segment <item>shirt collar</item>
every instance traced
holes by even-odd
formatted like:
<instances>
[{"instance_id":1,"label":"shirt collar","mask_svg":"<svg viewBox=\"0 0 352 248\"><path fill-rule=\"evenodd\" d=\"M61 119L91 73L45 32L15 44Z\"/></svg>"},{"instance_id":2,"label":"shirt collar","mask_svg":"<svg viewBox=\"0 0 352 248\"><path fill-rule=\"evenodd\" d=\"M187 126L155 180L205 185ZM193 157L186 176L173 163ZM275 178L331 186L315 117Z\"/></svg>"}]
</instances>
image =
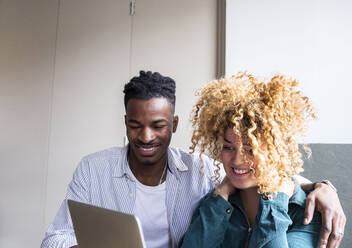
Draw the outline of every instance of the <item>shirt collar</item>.
<instances>
[{"instance_id":1,"label":"shirt collar","mask_svg":"<svg viewBox=\"0 0 352 248\"><path fill-rule=\"evenodd\" d=\"M112 176L113 177L121 177L127 174L128 164L127 158L128 146L124 146L120 151L120 154L113 158L114 159L113 163L115 164L114 169Z\"/></svg>"}]
</instances>

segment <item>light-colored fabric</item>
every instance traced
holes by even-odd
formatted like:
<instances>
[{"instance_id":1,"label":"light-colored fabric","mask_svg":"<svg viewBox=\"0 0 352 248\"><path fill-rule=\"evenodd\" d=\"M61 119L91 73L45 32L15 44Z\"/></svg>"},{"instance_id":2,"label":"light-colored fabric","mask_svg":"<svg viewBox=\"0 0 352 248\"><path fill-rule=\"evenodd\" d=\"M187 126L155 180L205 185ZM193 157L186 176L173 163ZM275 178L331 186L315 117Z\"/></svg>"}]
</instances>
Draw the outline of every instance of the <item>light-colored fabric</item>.
<instances>
[{"instance_id":1,"label":"light-colored fabric","mask_svg":"<svg viewBox=\"0 0 352 248\"><path fill-rule=\"evenodd\" d=\"M296 185L307 184L305 183L310 183L312 182L308 179L302 176L298 175L294 175L292 178Z\"/></svg>"},{"instance_id":2,"label":"light-colored fabric","mask_svg":"<svg viewBox=\"0 0 352 248\"><path fill-rule=\"evenodd\" d=\"M70 199L94 205L127 213L134 214L134 210L136 199L136 183L132 178L132 174L128 172L127 153L127 147L122 148L112 148L84 157L79 164L68 187L66 199L62 203L60 208L54 221L47 230L46 235L42 243L41 248L65 248L77 245L67 204L67 199ZM202 158L204 166L200 174L201 162L198 155L192 155L180 149L169 147L168 152L168 161L169 169L166 179L166 200L167 218L169 225L171 247L177 247L177 244L189 226L194 209L198 206L199 200L214 187L214 181L213 162L208 158L204 156Z\"/></svg>"},{"instance_id":3,"label":"light-colored fabric","mask_svg":"<svg viewBox=\"0 0 352 248\"><path fill-rule=\"evenodd\" d=\"M136 200L135 204L134 213L140 220L142 224L142 228L144 236L145 241L148 248L159 248L168 247L169 243L170 236L169 227L167 216L166 199L166 182L163 183L157 186L148 186L141 183L134 177L132 172L133 179L136 183Z\"/></svg>"}]
</instances>

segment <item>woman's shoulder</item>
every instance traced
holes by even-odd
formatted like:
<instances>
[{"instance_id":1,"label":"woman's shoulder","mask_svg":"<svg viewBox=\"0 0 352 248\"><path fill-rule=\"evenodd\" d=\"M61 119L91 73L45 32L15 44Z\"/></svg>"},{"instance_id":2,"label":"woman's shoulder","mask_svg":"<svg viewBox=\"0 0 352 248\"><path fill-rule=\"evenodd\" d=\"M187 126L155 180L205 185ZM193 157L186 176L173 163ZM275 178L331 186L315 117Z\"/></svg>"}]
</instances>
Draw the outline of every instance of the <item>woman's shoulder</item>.
<instances>
[{"instance_id":1,"label":"woman's shoulder","mask_svg":"<svg viewBox=\"0 0 352 248\"><path fill-rule=\"evenodd\" d=\"M303 190L300 185L296 185L292 196L290 197L289 201L289 205L292 204L298 205L302 207L306 206L305 205L306 198L306 194Z\"/></svg>"},{"instance_id":2,"label":"woman's shoulder","mask_svg":"<svg viewBox=\"0 0 352 248\"><path fill-rule=\"evenodd\" d=\"M305 207L306 199L307 195L299 185L296 185L295 189L293 194L289 200L289 206L288 213L292 221L292 226L297 228L298 227L302 229L311 229L313 232L316 228L317 230L316 231L320 232L321 222L322 224L321 217L321 216L319 212L315 211L313 218L310 224L308 225L303 225L303 223L305 212Z\"/></svg>"}]
</instances>

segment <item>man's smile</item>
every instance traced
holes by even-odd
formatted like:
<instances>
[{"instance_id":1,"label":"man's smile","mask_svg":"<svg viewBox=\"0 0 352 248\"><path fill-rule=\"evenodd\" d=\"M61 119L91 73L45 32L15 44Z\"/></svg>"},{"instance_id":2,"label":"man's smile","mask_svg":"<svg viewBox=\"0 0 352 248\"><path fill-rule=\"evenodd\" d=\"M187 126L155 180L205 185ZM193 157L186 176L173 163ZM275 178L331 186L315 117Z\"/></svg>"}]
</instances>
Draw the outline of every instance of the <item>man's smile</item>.
<instances>
[{"instance_id":1,"label":"man's smile","mask_svg":"<svg viewBox=\"0 0 352 248\"><path fill-rule=\"evenodd\" d=\"M135 144L135 146L137 149L139 154L143 156L153 156L156 152L157 150L160 146L160 144L147 145L139 144Z\"/></svg>"}]
</instances>

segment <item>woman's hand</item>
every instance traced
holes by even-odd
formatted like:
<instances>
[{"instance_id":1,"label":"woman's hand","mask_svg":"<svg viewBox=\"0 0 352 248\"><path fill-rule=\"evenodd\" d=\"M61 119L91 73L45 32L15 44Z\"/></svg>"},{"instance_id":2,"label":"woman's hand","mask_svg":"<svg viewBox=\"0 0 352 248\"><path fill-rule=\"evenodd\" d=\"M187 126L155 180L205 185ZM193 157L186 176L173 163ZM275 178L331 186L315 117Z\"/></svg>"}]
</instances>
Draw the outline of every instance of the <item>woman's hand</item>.
<instances>
[{"instance_id":1,"label":"woman's hand","mask_svg":"<svg viewBox=\"0 0 352 248\"><path fill-rule=\"evenodd\" d=\"M290 198L293 194L295 186L295 183L290 179L284 179L278 191L281 192L282 192L288 195L289 197Z\"/></svg>"},{"instance_id":2,"label":"woman's hand","mask_svg":"<svg viewBox=\"0 0 352 248\"><path fill-rule=\"evenodd\" d=\"M229 195L230 195L234 193L236 189L235 188L232 184L228 177L226 176L225 176L222 182L217 186L214 192L215 195L219 195L222 196L227 202Z\"/></svg>"}]
</instances>

